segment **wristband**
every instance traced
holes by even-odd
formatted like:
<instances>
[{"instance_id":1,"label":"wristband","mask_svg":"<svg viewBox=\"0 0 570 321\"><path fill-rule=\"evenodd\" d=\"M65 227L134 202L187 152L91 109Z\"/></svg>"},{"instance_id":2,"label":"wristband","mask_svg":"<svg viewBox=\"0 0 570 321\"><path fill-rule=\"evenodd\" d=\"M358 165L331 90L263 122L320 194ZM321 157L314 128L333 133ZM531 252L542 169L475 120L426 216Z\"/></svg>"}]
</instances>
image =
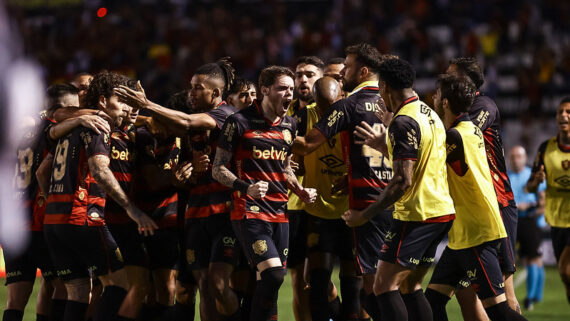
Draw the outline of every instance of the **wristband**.
<instances>
[{"instance_id":1,"label":"wristband","mask_svg":"<svg viewBox=\"0 0 570 321\"><path fill-rule=\"evenodd\" d=\"M238 179L236 179L233 183L233 189L239 191L244 194L247 194L247 191L250 185L242 180Z\"/></svg>"}]
</instances>

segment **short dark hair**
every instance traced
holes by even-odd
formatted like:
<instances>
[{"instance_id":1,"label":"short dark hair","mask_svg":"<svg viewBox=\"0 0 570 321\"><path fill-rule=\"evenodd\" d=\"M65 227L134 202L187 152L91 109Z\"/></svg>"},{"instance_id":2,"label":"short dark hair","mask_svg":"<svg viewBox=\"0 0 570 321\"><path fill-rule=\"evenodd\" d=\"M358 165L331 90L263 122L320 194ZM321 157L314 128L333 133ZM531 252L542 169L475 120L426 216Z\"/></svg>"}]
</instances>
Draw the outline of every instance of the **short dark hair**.
<instances>
[{"instance_id":1,"label":"short dark hair","mask_svg":"<svg viewBox=\"0 0 570 321\"><path fill-rule=\"evenodd\" d=\"M222 89L222 94L230 89L235 77L235 70L232 65L228 56L220 59L214 63L210 63L203 65L196 70L195 75L205 75L210 78L214 78L223 81L224 85Z\"/></svg>"},{"instance_id":2,"label":"short dark hair","mask_svg":"<svg viewBox=\"0 0 570 321\"><path fill-rule=\"evenodd\" d=\"M565 97L560 101L559 106L566 103L570 103L570 96L566 96L568 97Z\"/></svg>"},{"instance_id":3,"label":"short dark hair","mask_svg":"<svg viewBox=\"0 0 570 321\"><path fill-rule=\"evenodd\" d=\"M184 90L176 93L170 96L167 102L166 108L167 106L167 108L183 112L189 114L192 112L192 107L189 101L188 96L188 91Z\"/></svg>"},{"instance_id":4,"label":"short dark hair","mask_svg":"<svg viewBox=\"0 0 570 321\"><path fill-rule=\"evenodd\" d=\"M381 56L379 52L376 48L369 44L365 43L355 44L357 45L348 46L345 50L345 55L354 54L356 57L356 61L369 68L374 73L378 73L378 68L381 60Z\"/></svg>"},{"instance_id":5,"label":"short dark hair","mask_svg":"<svg viewBox=\"0 0 570 321\"><path fill-rule=\"evenodd\" d=\"M408 88L412 88L415 78L415 71L412 65L408 62L402 59L398 58L390 58L383 60L379 67L379 74L381 79L388 85L392 88L398 90Z\"/></svg>"},{"instance_id":6,"label":"short dark hair","mask_svg":"<svg viewBox=\"0 0 570 321\"><path fill-rule=\"evenodd\" d=\"M228 96L232 94L238 93L243 90L246 89L249 85L247 80L243 78L239 77L237 79L236 77L232 85L227 93L227 97Z\"/></svg>"},{"instance_id":7,"label":"short dark hair","mask_svg":"<svg viewBox=\"0 0 570 321\"><path fill-rule=\"evenodd\" d=\"M282 75L291 77L292 79L296 78L292 70L286 67L273 65L263 69L260 74L258 82L259 88L264 87L269 87L273 85L279 76L283 76Z\"/></svg>"},{"instance_id":8,"label":"short dark hair","mask_svg":"<svg viewBox=\"0 0 570 321\"><path fill-rule=\"evenodd\" d=\"M46 108L48 112L54 111L62 106L55 103L58 99L66 95L78 95L79 91L76 87L70 84L66 83L60 84L55 84L48 87L46 91L46 96L48 103Z\"/></svg>"},{"instance_id":9,"label":"short dark hair","mask_svg":"<svg viewBox=\"0 0 570 321\"><path fill-rule=\"evenodd\" d=\"M103 71L95 75L89 86L86 96L85 100L86 104L86 108L94 109L98 109L99 96L103 95L106 99L113 95L113 89L122 85L126 86L134 90L137 90L135 81L121 74L116 73L107 71Z\"/></svg>"},{"instance_id":10,"label":"short dark hair","mask_svg":"<svg viewBox=\"0 0 570 321\"><path fill-rule=\"evenodd\" d=\"M450 64L456 65L459 70L466 75L472 80L478 90L483 84L484 82L484 75L482 70L479 64L477 59L473 57L461 57L450 60Z\"/></svg>"},{"instance_id":11,"label":"short dark hair","mask_svg":"<svg viewBox=\"0 0 570 321\"><path fill-rule=\"evenodd\" d=\"M339 57L332 57L334 58L329 58L326 62L325 66L331 65L334 64L344 64L345 58Z\"/></svg>"},{"instance_id":12,"label":"short dark hair","mask_svg":"<svg viewBox=\"0 0 570 321\"><path fill-rule=\"evenodd\" d=\"M440 89L442 101L445 97L449 102L450 108L453 113L457 115L469 111L476 94L476 89L475 85L469 77L462 75L456 75L440 74L437 81L437 87Z\"/></svg>"},{"instance_id":13,"label":"short dark hair","mask_svg":"<svg viewBox=\"0 0 570 321\"><path fill-rule=\"evenodd\" d=\"M303 57L299 57L296 62L296 66L300 64L304 64L313 65L317 67L318 69L322 70L324 67L324 63L319 57L315 56L301 56Z\"/></svg>"}]
</instances>

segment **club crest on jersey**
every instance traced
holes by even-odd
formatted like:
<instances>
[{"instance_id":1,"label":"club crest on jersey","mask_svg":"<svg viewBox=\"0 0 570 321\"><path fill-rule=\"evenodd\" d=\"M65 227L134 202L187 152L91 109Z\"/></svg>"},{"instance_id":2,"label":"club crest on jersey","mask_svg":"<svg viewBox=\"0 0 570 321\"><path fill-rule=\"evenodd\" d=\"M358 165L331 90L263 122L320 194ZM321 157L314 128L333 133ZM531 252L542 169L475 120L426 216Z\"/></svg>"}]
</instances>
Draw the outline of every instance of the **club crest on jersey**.
<instances>
[{"instance_id":1,"label":"club crest on jersey","mask_svg":"<svg viewBox=\"0 0 570 321\"><path fill-rule=\"evenodd\" d=\"M188 264L193 264L195 261L195 251L190 249L187 249L186 252L186 260Z\"/></svg>"},{"instance_id":2,"label":"club crest on jersey","mask_svg":"<svg viewBox=\"0 0 570 321\"><path fill-rule=\"evenodd\" d=\"M286 129L282 132L283 134L283 138L285 142L289 145L291 145L292 141L292 136L290 131Z\"/></svg>"},{"instance_id":3,"label":"club crest on jersey","mask_svg":"<svg viewBox=\"0 0 570 321\"><path fill-rule=\"evenodd\" d=\"M257 240L252 246L254 253L261 256L267 252L268 248L266 240Z\"/></svg>"},{"instance_id":4,"label":"club crest on jersey","mask_svg":"<svg viewBox=\"0 0 570 321\"><path fill-rule=\"evenodd\" d=\"M88 132L81 132L80 135L81 139L82 139L85 146L89 145L91 143L92 139L92 137L90 133Z\"/></svg>"},{"instance_id":5,"label":"club crest on jersey","mask_svg":"<svg viewBox=\"0 0 570 321\"><path fill-rule=\"evenodd\" d=\"M562 167L564 170L568 170L570 167L570 160L565 160L561 162Z\"/></svg>"}]
</instances>

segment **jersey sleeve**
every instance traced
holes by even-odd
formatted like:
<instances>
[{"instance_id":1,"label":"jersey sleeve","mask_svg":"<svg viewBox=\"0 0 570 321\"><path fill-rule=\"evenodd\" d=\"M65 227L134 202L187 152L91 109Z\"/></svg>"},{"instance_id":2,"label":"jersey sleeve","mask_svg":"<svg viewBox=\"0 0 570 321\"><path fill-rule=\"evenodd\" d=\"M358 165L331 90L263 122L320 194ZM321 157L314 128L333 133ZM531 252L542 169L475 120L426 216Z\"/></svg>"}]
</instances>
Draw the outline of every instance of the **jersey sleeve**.
<instances>
[{"instance_id":1,"label":"jersey sleeve","mask_svg":"<svg viewBox=\"0 0 570 321\"><path fill-rule=\"evenodd\" d=\"M232 109L228 106L222 106L217 108L216 108L209 111L205 114L207 115L214 119L218 128L222 128L225 121L226 121L227 117L233 113L233 109Z\"/></svg>"},{"instance_id":2,"label":"jersey sleeve","mask_svg":"<svg viewBox=\"0 0 570 321\"><path fill-rule=\"evenodd\" d=\"M110 154L110 138L109 134L104 133L98 134L94 133L91 129L81 128L80 132L80 136L83 142L86 152L87 158L98 155L104 155L108 157Z\"/></svg>"},{"instance_id":3,"label":"jersey sleeve","mask_svg":"<svg viewBox=\"0 0 570 321\"><path fill-rule=\"evenodd\" d=\"M494 124L500 122L500 117L498 109L493 101L484 95L481 99L478 99L476 103L472 108L476 112L469 116L472 118L472 122L483 131L487 130L490 127Z\"/></svg>"},{"instance_id":4,"label":"jersey sleeve","mask_svg":"<svg viewBox=\"0 0 570 321\"><path fill-rule=\"evenodd\" d=\"M407 116L403 115L394 118L389 127L389 134L392 140L393 148L393 160L417 160L420 142L421 142L421 133L419 125L415 120Z\"/></svg>"},{"instance_id":5,"label":"jersey sleeve","mask_svg":"<svg viewBox=\"0 0 570 321\"><path fill-rule=\"evenodd\" d=\"M467 173L468 169L467 163L466 163L464 147L462 138L460 134L456 129L453 128L447 131L446 141L447 153L447 163L453 170L458 176L463 176Z\"/></svg>"},{"instance_id":6,"label":"jersey sleeve","mask_svg":"<svg viewBox=\"0 0 570 321\"><path fill-rule=\"evenodd\" d=\"M546 149L548 143L548 139L540 145L532 167L532 173L531 175L539 171L541 166L544 166L544 157ZM546 174L546 168L544 168Z\"/></svg>"},{"instance_id":7,"label":"jersey sleeve","mask_svg":"<svg viewBox=\"0 0 570 321\"><path fill-rule=\"evenodd\" d=\"M350 118L350 114L347 110L346 105L344 100L340 100L331 106L329 110L313 127L316 128L328 139L330 139L340 132L346 130L350 129L351 120Z\"/></svg>"},{"instance_id":8,"label":"jersey sleeve","mask_svg":"<svg viewBox=\"0 0 570 321\"><path fill-rule=\"evenodd\" d=\"M234 151L238 146L240 142L240 139L244 132L244 126L236 116L236 113L228 117L223 126L221 134L219 138L217 146L228 151Z\"/></svg>"}]
</instances>

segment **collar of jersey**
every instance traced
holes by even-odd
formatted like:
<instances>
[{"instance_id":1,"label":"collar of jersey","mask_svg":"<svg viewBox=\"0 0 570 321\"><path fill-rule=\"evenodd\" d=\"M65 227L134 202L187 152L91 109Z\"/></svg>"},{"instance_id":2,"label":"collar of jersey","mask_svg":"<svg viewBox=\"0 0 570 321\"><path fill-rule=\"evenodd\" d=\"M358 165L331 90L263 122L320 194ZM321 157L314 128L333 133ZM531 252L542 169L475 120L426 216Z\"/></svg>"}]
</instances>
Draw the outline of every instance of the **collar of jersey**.
<instances>
[{"instance_id":1,"label":"collar of jersey","mask_svg":"<svg viewBox=\"0 0 570 321\"><path fill-rule=\"evenodd\" d=\"M268 125L273 126L279 125L283 119L284 118L280 117L273 123L270 121L265 117L259 101L256 99L255 101L254 99L253 105L254 105L257 112L265 121Z\"/></svg>"},{"instance_id":2,"label":"collar of jersey","mask_svg":"<svg viewBox=\"0 0 570 321\"><path fill-rule=\"evenodd\" d=\"M352 91L347 95L350 96L361 90L366 87L376 87L376 91L378 91L378 81L365 81L361 83Z\"/></svg>"},{"instance_id":3,"label":"collar of jersey","mask_svg":"<svg viewBox=\"0 0 570 321\"><path fill-rule=\"evenodd\" d=\"M455 119L451 127L455 127L457 124L463 121L470 121L470 119L468 113L460 113Z\"/></svg>"},{"instance_id":4,"label":"collar of jersey","mask_svg":"<svg viewBox=\"0 0 570 321\"><path fill-rule=\"evenodd\" d=\"M394 115L395 115L406 105L416 101L419 100L418 96L413 96L408 98L404 101L403 101L401 105L394 111Z\"/></svg>"}]
</instances>

